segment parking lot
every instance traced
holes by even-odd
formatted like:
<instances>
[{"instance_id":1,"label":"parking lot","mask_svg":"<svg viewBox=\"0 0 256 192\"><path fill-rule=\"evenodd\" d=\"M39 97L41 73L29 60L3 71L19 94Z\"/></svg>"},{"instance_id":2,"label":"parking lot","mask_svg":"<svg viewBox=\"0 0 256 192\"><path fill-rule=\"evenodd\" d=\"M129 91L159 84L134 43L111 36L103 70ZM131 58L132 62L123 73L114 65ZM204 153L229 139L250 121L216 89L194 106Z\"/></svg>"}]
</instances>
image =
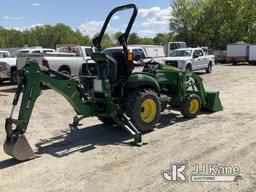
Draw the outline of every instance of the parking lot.
<instances>
[{"instance_id":1,"label":"parking lot","mask_svg":"<svg viewBox=\"0 0 256 192\"><path fill-rule=\"evenodd\" d=\"M186 120L177 112L164 111L157 127L150 133L143 135L143 140L149 144L138 147L129 146L129 136L122 129L102 125L96 118L90 118L83 120L83 125L77 130L70 130L69 126L75 113L72 108L64 98L51 90L44 90L36 103L26 135L33 148L40 157L26 162L18 162L10 157L0 150L0 186L1 192L26 191L108 191L183 191L239 191L256 191L256 169L255 165L256 147L256 107L255 90L256 80L255 66L249 65L233 65L215 65L212 74L201 74L206 88L219 90L222 103L224 107L224 111L212 114L201 113L196 119ZM169 164L175 162L184 162L188 163L188 173L192 171L193 165L213 163L220 165L236 166L240 168L240 178L237 182L199 183L189 181L185 183L174 183L165 182L161 176L161 171L169 168ZM11 104L16 86L2 84L0 88L0 143L1 147L5 139L4 123L11 110Z\"/></svg>"}]
</instances>

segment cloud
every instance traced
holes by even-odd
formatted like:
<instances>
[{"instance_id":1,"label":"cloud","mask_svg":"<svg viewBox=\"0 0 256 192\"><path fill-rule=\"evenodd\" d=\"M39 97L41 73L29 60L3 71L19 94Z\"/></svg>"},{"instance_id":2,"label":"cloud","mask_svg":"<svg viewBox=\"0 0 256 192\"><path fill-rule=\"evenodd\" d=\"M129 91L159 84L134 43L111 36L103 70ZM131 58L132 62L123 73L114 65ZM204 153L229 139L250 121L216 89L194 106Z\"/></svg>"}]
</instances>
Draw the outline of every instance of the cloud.
<instances>
[{"instance_id":1,"label":"cloud","mask_svg":"<svg viewBox=\"0 0 256 192\"><path fill-rule=\"evenodd\" d=\"M36 23L38 24L34 24L27 28L31 29L30 28L40 27L44 26L44 24Z\"/></svg>"},{"instance_id":2,"label":"cloud","mask_svg":"<svg viewBox=\"0 0 256 192\"><path fill-rule=\"evenodd\" d=\"M142 22L142 26L146 27L156 25L164 25L168 26L169 22L171 18L171 7L165 8L167 9L162 9L159 7L152 7L148 9L139 9L139 16L140 16L145 20Z\"/></svg>"},{"instance_id":3,"label":"cloud","mask_svg":"<svg viewBox=\"0 0 256 192\"><path fill-rule=\"evenodd\" d=\"M36 2L32 3L31 2L31 6L40 6L40 3Z\"/></svg>"},{"instance_id":4,"label":"cloud","mask_svg":"<svg viewBox=\"0 0 256 192\"><path fill-rule=\"evenodd\" d=\"M37 23L39 24L34 24L30 26L26 27L16 27L6 28L4 29L12 30L13 29L19 31L23 31L31 29L37 27L41 27L45 25L43 24Z\"/></svg>"},{"instance_id":5,"label":"cloud","mask_svg":"<svg viewBox=\"0 0 256 192\"><path fill-rule=\"evenodd\" d=\"M4 16L4 19L7 20L12 20L16 21L24 19L24 16L18 17L14 16L16 17L8 16Z\"/></svg>"},{"instance_id":6,"label":"cloud","mask_svg":"<svg viewBox=\"0 0 256 192\"><path fill-rule=\"evenodd\" d=\"M83 34L88 35L91 37L95 35L95 34L99 32L104 22L102 21L91 21L84 23L79 26L79 29Z\"/></svg>"},{"instance_id":7,"label":"cloud","mask_svg":"<svg viewBox=\"0 0 256 192\"><path fill-rule=\"evenodd\" d=\"M85 35L90 35L88 36L92 37L97 33L99 33L104 23L104 21L89 21L85 23L82 23L78 28L80 32ZM107 33L115 33L119 31L120 31L120 29L112 27L113 26L109 25L108 24Z\"/></svg>"},{"instance_id":8,"label":"cloud","mask_svg":"<svg viewBox=\"0 0 256 192\"><path fill-rule=\"evenodd\" d=\"M155 31L146 29L143 29L139 31L140 36L143 37L155 37L153 36L157 33Z\"/></svg>"},{"instance_id":9,"label":"cloud","mask_svg":"<svg viewBox=\"0 0 256 192\"><path fill-rule=\"evenodd\" d=\"M117 15L115 16L114 17L113 15L112 20L117 20L121 17Z\"/></svg>"}]
</instances>

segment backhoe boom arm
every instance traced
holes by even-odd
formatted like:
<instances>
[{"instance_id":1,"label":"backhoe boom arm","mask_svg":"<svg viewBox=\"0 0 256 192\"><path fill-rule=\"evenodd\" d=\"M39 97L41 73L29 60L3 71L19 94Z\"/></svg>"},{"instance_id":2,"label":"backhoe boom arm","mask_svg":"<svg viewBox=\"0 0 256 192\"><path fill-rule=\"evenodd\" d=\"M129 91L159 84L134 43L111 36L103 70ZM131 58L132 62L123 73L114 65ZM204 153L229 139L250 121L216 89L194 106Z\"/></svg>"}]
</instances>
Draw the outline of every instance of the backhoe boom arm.
<instances>
[{"instance_id":1,"label":"backhoe boom arm","mask_svg":"<svg viewBox=\"0 0 256 192\"><path fill-rule=\"evenodd\" d=\"M19 82L13 102L13 109L10 117L6 119L5 128L7 135L6 141L4 145L4 149L6 153L15 157L16 159L23 160L23 154L21 158L15 154L16 148L22 145L26 146L24 142L28 144L24 135L22 135L26 132L35 102L41 93L41 84L47 85L50 88L54 90L64 96L72 106L78 115L83 115L83 117L88 117L94 115L94 108L92 103L90 103L84 99L81 99L78 82L75 80L58 72L54 71L50 69L40 67L36 61L31 61L21 70L21 81ZM19 99L22 88L24 89L18 118L17 120L12 118L14 108L17 104ZM28 157L33 155L29 153L32 149L17 149L17 151L29 151ZM21 136L23 144L19 142L19 137ZM17 126L13 129L13 124ZM53 74L57 78L52 77Z\"/></svg>"}]
</instances>

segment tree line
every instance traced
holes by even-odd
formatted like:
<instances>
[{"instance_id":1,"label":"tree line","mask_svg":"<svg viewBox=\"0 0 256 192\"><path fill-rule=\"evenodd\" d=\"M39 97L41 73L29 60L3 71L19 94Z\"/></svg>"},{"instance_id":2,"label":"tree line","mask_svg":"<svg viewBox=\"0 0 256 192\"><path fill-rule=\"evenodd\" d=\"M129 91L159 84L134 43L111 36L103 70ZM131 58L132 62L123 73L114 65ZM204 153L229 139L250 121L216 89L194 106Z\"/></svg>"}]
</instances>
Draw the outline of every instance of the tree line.
<instances>
[{"instance_id":1,"label":"tree line","mask_svg":"<svg viewBox=\"0 0 256 192\"><path fill-rule=\"evenodd\" d=\"M152 38L142 38L136 33L130 34L128 44L152 44L163 45L170 41L186 41L190 47L199 46L207 46L213 49L225 49L227 44L239 41L244 41L248 43L256 43L256 0L175 0L171 0L171 6L170 33L158 33ZM68 44L93 45L90 37L82 34L79 30L74 31L68 26L64 24L58 24L54 26L49 25L39 26L22 31L11 29L7 29L0 27L0 47L2 48L30 46L40 46L50 48L55 48L56 44ZM103 39L102 46L104 48L118 45L117 37L122 33L118 32L114 34L105 34Z\"/></svg>"},{"instance_id":2,"label":"tree line","mask_svg":"<svg viewBox=\"0 0 256 192\"><path fill-rule=\"evenodd\" d=\"M256 0L173 0L171 4L172 10L172 17L170 21L170 28L175 35L175 40L179 40L186 41L189 45L194 46L198 45L202 46L206 45L213 49L225 49L227 44L242 41L249 43L256 43Z\"/></svg>"},{"instance_id":3,"label":"tree line","mask_svg":"<svg viewBox=\"0 0 256 192\"><path fill-rule=\"evenodd\" d=\"M23 31L19 31L14 29L7 29L0 27L0 48L22 47L27 44L29 47L36 46L41 46L47 48L55 48L56 44L73 44L88 45L92 45L92 38L86 35L84 35L78 30L74 31L68 26L64 24L58 24L54 26L49 25L39 26L29 29ZM167 33L161 33L157 34L154 38L143 38L139 37L137 33L131 33L128 42L130 44L163 44L171 40L172 36ZM118 45L118 38L122 32L118 32L114 34L105 34L103 39L102 46L104 48Z\"/></svg>"}]
</instances>

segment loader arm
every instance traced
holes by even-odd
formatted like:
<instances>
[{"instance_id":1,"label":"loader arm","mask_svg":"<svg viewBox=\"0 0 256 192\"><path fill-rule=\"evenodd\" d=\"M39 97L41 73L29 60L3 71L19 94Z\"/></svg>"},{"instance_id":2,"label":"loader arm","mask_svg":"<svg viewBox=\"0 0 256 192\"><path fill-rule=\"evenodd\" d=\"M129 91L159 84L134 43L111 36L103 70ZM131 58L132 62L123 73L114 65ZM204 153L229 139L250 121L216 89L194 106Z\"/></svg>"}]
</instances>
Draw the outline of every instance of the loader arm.
<instances>
[{"instance_id":1,"label":"loader arm","mask_svg":"<svg viewBox=\"0 0 256 192\"><path fill-rule=\"evenodd\" d=\"M194 78L195 88L196 86L198 96L201 98L202 106L206 111L215 112L223 110L223 107L221 103L219 95L219 91L211 91L205 90L203 83L203 79L198 75L194 73L192 75L193 80Z\"/></svg>"},{"instance_id":2,"label":"loader arm","mask_svg":"<svg viewBox=\"0 0 256 192\"><path fill-rule=\"evenodd\" d=\"M72 106L78 115L83 115L83 117L88 117L94 115L94 109L93 104L86 101L86 98L82 99L80 94L81 90L79 88L78 82L70 77L50 69L40 67L36 61L28 62L21 72L21 80L17 88L15 96L13 102L13 108L10 117L6 119L5 128L7 136L6 141L4 145L4 151L8 154L14 157L19 160L23 160L28 159L28 156L33 159L34 154L26 139L24 135L27 129L34 105L37 99L41 93L41 85L42 83L64 96L67 100ZM17 120L12 118L15 106L17 105L22 88L24 89L20 108L18 118ZM53 75L59 79L57 79L52 77ZM13 124L17 126L13 129Z\"/></svg>"}]
</instances>

